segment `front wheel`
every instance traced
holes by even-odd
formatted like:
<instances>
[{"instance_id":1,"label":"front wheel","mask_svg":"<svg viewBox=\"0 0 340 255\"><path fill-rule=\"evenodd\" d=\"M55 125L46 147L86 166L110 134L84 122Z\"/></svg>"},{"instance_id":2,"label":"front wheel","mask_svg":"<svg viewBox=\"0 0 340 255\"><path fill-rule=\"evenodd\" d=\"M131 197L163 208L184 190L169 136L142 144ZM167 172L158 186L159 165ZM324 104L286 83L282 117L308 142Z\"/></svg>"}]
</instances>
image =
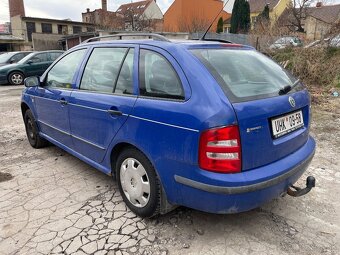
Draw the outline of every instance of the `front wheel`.
<instances>
[{"instance_id":1,"label":"front wheel","mask_svg":"<svg viewBox=\"0 0 340 255\"><path fill-rule=\"evenodd\" d=\"M15 85L22 85L24 82L25 76L20 72L13 72L9 75L8 79L10 83L10 84Z\"/></svg>"},{"instance_id":2,"label":"front wheel","mask_svg":"<svg viewBox=\"0 0 340 255\"><path fill-rule=\"evenodd\" d=\"M138 150L133 148L129 148L121 153L118 158L116 167L117 171L117 180L120 192L124 201L130 209L132 211L137 215L141 217L151 217L156 215L159 213L160 203L160 184L154 168L145 155Z\"/></svg>"},{"instance_id":3,"label":"front wheel","mask_svg":"<svg viewBox=\"0 0 340 255\"><path fill-rule=\"evenodd\" d=\"M27 110L25 113L24 118L25 126L27 137L29 142L32 147L37 149L40 148L47 146L48 142L39 135L38 128L36 122L32 113L31 110Z\"/></svg>"}]
</instances>

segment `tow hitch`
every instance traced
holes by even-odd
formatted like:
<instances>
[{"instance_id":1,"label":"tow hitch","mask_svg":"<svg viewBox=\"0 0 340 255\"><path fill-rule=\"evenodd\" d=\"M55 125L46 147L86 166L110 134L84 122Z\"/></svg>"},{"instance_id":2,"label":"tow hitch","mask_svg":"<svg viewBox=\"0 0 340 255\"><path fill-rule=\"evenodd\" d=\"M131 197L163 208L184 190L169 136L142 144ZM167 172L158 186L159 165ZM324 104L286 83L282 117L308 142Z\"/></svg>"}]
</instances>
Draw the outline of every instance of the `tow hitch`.
<instances>
[{"instance_id":1,"label":"tow hitch","mask_svg":"<svg viewBox=\"0 0 340 255\"><path fill-rule=\"evenodd\" d=\"M308 176L306 180L306 187L303 189L302 189L298 187L293 186L293 185L288 188L287 193L289 195L295 197L299 197L304 195L310 192L312 188L316 187L315 186L316 179L312 176Z\"/></svg>"}]
</instances>

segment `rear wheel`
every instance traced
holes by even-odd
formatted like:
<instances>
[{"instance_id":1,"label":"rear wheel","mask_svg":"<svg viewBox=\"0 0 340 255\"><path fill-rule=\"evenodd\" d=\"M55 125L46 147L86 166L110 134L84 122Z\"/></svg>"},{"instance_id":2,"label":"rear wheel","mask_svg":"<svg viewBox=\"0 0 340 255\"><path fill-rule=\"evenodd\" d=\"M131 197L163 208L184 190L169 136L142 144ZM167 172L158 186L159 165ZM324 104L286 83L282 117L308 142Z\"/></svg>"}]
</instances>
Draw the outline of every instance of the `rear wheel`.
<instances>
[{"instance_id":1,"label":"rear wheel","mask_svg":"<svg viewBox=\"0 0 340 255\"><path fill-rule=\"evenodd\" d=\"M10 84L15 85L22 85L24 82L25 76L20 72L12 72L8 77L8 79L10 83Z\"/></svg>"},{"instance_id":2,"label":"rear wheel","mask_svg":"<svg viewBox=\"0 0 340 255\"><path fill-rule=\"evenodd\" d=\"M40 148L47 146L48 142L39 135L38 128L36 122L32 113L30 109L25 112L24 119L27 137L29 142L32 147L37 149Z\"/></svg>"},{"instance_id":3,"label":"rear wheel","mask_svg":"<svg viewBox=\"0 0 340 255\"><path fill-rule=\"evenodd\" d=\"M154 168L145 155L138 150L133 148L129 148L121 153L118 158L116 167L117 171L117 180L120 191L124 201L131 210L132 211L139 216L144 217L151 217L159 213L160 203L160 184Z\"/></svg>"}]
</instances>

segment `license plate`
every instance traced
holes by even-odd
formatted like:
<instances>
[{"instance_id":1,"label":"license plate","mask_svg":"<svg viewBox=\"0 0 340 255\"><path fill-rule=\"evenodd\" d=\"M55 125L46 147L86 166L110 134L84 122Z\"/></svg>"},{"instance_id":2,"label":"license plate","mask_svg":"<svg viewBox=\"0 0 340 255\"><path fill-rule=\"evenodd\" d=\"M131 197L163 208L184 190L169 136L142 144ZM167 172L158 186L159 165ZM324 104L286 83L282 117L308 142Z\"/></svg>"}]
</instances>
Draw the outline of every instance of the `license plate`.
<instances>
[{"instance_id":1,"label":"license plate","mask_svg":"<svg viewBox=\"0 0 340 255\"><path fill-rule=\"evenodd\" d=\"M278 138L284 135L294 131L304 126L304 123L302 111L291 113L271 120L273 137Z\"/></svg>"}]
</instances>

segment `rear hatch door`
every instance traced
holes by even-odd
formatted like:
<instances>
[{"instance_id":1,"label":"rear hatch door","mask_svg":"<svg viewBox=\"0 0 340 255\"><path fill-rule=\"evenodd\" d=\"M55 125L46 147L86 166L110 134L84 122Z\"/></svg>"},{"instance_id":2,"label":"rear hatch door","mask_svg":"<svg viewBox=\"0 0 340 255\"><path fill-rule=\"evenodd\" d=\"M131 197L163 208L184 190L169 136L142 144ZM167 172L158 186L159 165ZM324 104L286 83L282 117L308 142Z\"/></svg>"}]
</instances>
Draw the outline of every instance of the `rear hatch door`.
<instances>
[{"instance_id":1,"label":"rear hatch door","mask_svg":"<svg viewBox=\"0 0 340 255\"><path fill-rule=\"evenodd\" d=\"M307 92L304 90L290 95L271 98L233 104L238 120L242 146L242 169L247 170L268 164L284 157L292 153L305 144L308 138L309 112L309 97ZM295 103L295 106L290 105L293 99Z\"/></svg>"},{"instance_id":2,"label":"rear hatch door","mask_svg":"<svg viewBox=\"0 0 340 255\"><path fill-rule=\"evenodd\" d=\"M193 49L192 52L206 67L214 77L225 93L234 108L238 121L240 131L242 151L242 170L250 170L270 163L278 160L298 150L308 140L309 114L309 110L310 100L308 92L301 83L287 71L269 58L258 52L248 47L234 45L230 46L223 44L220 48L216 48ZM291 89L285 89L285 93L279 93L280 90L289 86Z\"/></svg>"}]
</instances>

